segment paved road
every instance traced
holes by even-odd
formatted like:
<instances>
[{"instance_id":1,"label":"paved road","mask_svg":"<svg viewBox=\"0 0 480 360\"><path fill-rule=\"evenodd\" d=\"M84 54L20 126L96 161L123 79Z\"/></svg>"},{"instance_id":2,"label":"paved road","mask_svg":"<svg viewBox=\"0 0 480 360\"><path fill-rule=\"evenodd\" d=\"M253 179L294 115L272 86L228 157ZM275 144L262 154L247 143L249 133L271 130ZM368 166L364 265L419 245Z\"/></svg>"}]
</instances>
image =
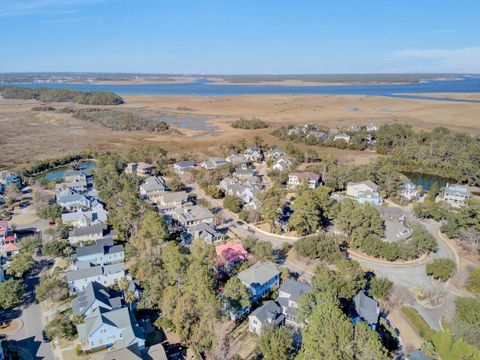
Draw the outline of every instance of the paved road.
<instances>
[{"instance_id":1,"label":"paved road","mask_svg":"<svg viewBox=\"0 0 480 360\"><path fill-rule=\"evenodd\" d=\"M25 282L27 287L26 303L21 312L20 318L23 322L23 327L16 333L8 337L8 339L15 340L17 346L24 350L26 350L21 353L30 355L30 359L42 360L52 360L54 359L50 343L46 343L42 341L42 331L44 327L42 320L42 314L41 305L34 303L33 292L34 288L39 280L39 273L29 275Z\"/></svg>"}]
</instances>

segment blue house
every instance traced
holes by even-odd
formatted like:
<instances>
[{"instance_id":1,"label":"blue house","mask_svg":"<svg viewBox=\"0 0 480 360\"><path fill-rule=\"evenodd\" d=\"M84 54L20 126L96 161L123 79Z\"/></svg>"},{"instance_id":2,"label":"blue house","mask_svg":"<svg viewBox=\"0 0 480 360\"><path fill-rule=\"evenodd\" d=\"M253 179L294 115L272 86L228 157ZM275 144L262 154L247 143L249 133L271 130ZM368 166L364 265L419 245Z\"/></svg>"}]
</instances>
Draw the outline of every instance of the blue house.
<instances>
[{"instance_id":1,"label":"blue house","mask_svg":"<svg viewBox=\"0 0 480 360\"><path fill-rule=\"evenodd\" d=\"M353 305L351 311L352 320L354 324L355 324L361 321L366 322L374 331L377 325L380 313L380 310L378 302L372 298L366 295L365 291L361 291L353 298Z\"/></svg>"},{"instance_id":2,"label":"blue house","mask_svg":"<svg viewBox=\"0 0 480 360\"><path fill-rule=\"evenodd\" d=\"M269 292L273 286L278 286L280 281L280 273L272 262L258 262L247 269L241 272L237 276L252 294L252 301L256 301Z\"/></svg>"}]
</instances>

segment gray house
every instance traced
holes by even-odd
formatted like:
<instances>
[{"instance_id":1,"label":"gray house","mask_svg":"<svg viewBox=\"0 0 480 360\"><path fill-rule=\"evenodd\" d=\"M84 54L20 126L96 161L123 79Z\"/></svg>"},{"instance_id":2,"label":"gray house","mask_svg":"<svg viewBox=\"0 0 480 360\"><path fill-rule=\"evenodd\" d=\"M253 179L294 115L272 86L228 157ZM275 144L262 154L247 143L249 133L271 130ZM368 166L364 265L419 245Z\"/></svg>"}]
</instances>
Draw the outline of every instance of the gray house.
<instances>
[{"instance_id":1,"label":"gray house","mask_svg":"<svg viewBox=\"0 0 480 360\"><path fill-rule=\"evenodd\" d=\"M106 237L109 233L107 225L103 223L78 228L74 228L69 234L69 240L70 244L75 244L82 241L92 241L100 239ZM114 236L116 235L113 231L110 235Z\"/></svg>"},{"instance_id":2,"label":"gray house","mask_svg":"<svg viewBox=\"0 0 480 360\"><path fill-rule=\"evenodd\" d=\"M122 307L122 297L119 295L112 297L109 289L105 286L95 281L88 284L84 291L78 293L77 297L73 299L72 304L73 315L89 316L95 309L100 308L107 310L113 310Z\"/></svg>"},{"instance_id":3,"label":"gray house","mask_svg":"<svg viewBox=\"0 0 480 360\"><path fill-rule=\"evenodd\" d=\"M209 244L213 244L219 242L223 240L223 235L218 231L211 225L207 223L202 223L188 227L186 231L181 234L182 240L182 245L190 245L194 239L199 238Z\"/></svg>"},{"instance_id":4,"label":"gray house","mask_svg":"<svg viewBox=\"0 0 480 360\"><path fill-rule=\"evenodd\" d=\"M123 245L114 245L114 242L112 238L105 238L96 240L95 244L87 246L81 246L76 248L76 252L72 255L72 259L74 263L81 262L87 262L96 265L104 265L119 262L123 262L124 258L124 249Z\"/></svg>"},{"instance_id":5,"label":"gray house","mask_svg":"<svg viewBox=\"0 0 480 360\"><path fill-rule=\"evenodd\" d=\"M182 226L187 227L203 223L207 223L209 224L214 222L214 216L212 212L205 207L201 205L196 205L183 208L176 208L172 215Z\"/></svg>"},{"instance_id":6,"label":"gray house","mask_svg":"<svg viewBox=\"0 0 480 360\"><path fill-rule=\"evenodd\" d=\"M366 295L366 294L362 289L354 298L352 313L353 322L356 324L357 322L362 321L366 322L372 329L375 329L378 323L379 316L380 314L380 310L378 302L372 298Z\"/></svg>"},{"instance_id":7,"label":"gray house","mask_svg":"<svg viewBox=\"0 0 480 360\"><path fill-rule=\"evenodd\" d=\"M252 296L252 301L256 301L269 292L273 286L278 286L280 279L280 273L272 262L258 262L245 270L237 274L237 276L247 288L251 290Z\"/></svg>"},{"instance_id":8,"label":"gray house","mask_svg":"<svg viewBox=\"0 0 480 360\"><path fill-rule=\"evenodd\" d=\"M271 300L266 302L249 315L249 331L256 333L259 335L262 333L263 327L267 324L271 326L278 326L284 324L285 320L285 316L282 312L282 307L276 302Z\"/></svg>"},{"instance_id":9,"label":"gray house","mask_svg":"<svg viewBox=\"0 0 480 360\"><path fill-rule=\"evenodd\" d=\"M283 282L279 290L279 295L276 301L282 308L282 312L285 316L285 324L294 327L298 327L302 325L297 321L297 312L299 304L298 303L300 297L311 289L310 285L306 283L292 280L288 280Z\"/></svg>"},{"instance_id":10,"label":"gray house","mask_svg":"<svg viewBox=\"0 0 480 360\"><path fill-rule=\"evenodd\" d=\"M121 308L109 311L99 307L86 317L84 323L77 325L77 329L79 337L79 342L82 350L87 351L106 346L115 349L122 349L137 344L140 350L145 347L145 336L142 329L138 324L134 315L128 308Z\"/></svg>"},{"instance_id":11,"label":"gray house","mask_svg":"<svg viewBox=\"0 0 480 360\"><path fill-rule=\"evenodd\" d=\"M123 263L113 264L103 266L101 265L93 265L89 263L85 263L77 262L78 269L67 272L67 282L70 294L73 294L84 291L90 282L96 281L105 286L110 286L118 282L121 278L125 277L125 271Z\"/></svg>"}]
</instances>

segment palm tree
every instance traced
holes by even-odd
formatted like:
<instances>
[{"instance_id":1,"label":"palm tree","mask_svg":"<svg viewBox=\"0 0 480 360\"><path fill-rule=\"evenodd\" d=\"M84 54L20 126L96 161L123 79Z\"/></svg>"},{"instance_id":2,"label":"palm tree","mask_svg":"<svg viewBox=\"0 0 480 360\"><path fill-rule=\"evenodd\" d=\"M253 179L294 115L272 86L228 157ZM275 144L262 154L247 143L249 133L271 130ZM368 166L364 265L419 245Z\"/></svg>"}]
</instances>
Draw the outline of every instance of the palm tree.
<instances>
[{"instance_id":1,"label":"palm tree","mask_svg":"<svg viewBox=\"0 0 480 360\"><path fill-rule=\"evenodd\" d=\"M129 306L129 309L132 310L131 307L132 303L135 301L136 297L135 298L135 293L131 291L127 291L124 296L125 300Z\"/></svg>"}]
</instances>

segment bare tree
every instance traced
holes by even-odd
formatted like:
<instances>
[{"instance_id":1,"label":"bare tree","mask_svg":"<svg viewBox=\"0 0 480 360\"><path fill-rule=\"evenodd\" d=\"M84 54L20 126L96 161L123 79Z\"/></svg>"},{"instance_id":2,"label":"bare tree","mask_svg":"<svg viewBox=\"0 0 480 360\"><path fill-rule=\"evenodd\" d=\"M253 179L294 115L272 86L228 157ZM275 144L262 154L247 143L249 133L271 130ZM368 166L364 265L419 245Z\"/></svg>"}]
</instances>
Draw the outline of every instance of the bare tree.
<instances>
[{"instance_id":1,"label":"bare tree","mask_svg":"<svg viewBox=\"0 0 480 360\"><path fill-rule=\"evenodd\" d=\"M397 307L402 305L408 301L408 291L409 290L404 287L396 285L394 285L391 290L389 295L384 304L385 310L389 311Z\"/></svg>"},{"instance_id":2,"label":"bare tree","mask_svg":"<svg viewBox=\"0 0 480 360\"><path fill-rule=\"evenodd\" d=\"M440 304L446 294L445 286L440 280L436 280L432 279L432 284L426 291L425 295L426 295L428 299L430 304L433 306Z\"/></svg>"},{"instance_id":3,"label":"bare tree","mask_svg":"<svg viewBox=\"0 0 480 360\"><path fill-rule=\"evenodd\" d=\"M475 255L479 254L478 253L478 247L480 243L480 233L476 231L476 230L473 226L471 227L465 228L460 230L459 234L459 238L464 246L466 247L469 252Z\"/></svg>"}]
</instances>

